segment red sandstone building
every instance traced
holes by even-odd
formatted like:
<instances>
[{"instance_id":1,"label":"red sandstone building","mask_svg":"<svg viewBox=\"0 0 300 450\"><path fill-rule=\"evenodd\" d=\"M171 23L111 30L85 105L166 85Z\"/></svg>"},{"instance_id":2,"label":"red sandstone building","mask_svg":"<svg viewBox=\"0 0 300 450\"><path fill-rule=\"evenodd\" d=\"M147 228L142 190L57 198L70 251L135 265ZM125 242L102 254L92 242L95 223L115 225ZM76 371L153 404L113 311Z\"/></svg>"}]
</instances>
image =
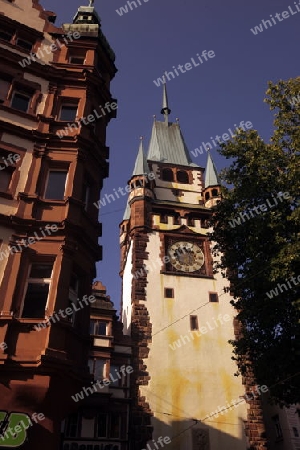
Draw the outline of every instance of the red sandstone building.
<instances>
[{"instance_id":1,"label":"red sandstone building","mask_svg":"<svg viewBox=\"0 0 300 450\"><path fill-rule=\"evenodd\" d=\"M66 24L61 28L55 27L55 13L44 11L38 0L1 1L0 10L0 52L1 60L0 83L0 342L0 436L7 431L6 437L0 440L0 448L13 446L33 450L40 448L52 450L60 448L61 420L79 408L70 396L91 383L91 377L88 368L90 302L96 262L101 259L101 247L97 244L102 229L98 221L98 211L92 204L99 199L103 181L108 174L109 149L106 145L106 127L111 118L115 117L117 105L110 93L110 83L117 70L114 63L115 56L101 30L100 19L92 6L79 8L71 24ZM13 430L23 420L20 428Z\"/></svg>"}]
</instances>

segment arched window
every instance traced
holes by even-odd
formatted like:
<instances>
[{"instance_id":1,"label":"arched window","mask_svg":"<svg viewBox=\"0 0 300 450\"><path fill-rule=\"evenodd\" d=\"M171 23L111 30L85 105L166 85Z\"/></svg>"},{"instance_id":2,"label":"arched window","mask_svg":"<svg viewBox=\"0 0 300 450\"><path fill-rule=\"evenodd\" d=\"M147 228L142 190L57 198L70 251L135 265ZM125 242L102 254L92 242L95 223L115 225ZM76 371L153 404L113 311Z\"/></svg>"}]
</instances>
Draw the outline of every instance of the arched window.
<instances>
[{"instance_id":1,"label":"arched window","mask_svg":"<svg viewBox=\"0 0 300 450\"><path fill-rule=\"evenodd\" d=\"M183 171L178 171L177 174L177 181L180 183L188 184L189 182L189 178L187 172Z\"/></svg>"},{"instance_id":2,"label":"arched window","mask_svg":"<svg viewBox=\"0 0 300 450\"><path fill-rule=\"evenodd\" d=\"M206 192L205 195L205 200L209 200L210 196L209 192Z\"/></svg>"},{"instance_id":3,"label":"arched window","mask_svg":"<svg viewBox=\"0 0 300 450\"><path fill-rule=\"evenodd\" d=\"M212 196L214 197L218 196L218 190L217 189L213 189L212 192Z\"/></svg>"},{"instance_id":4,"label":"arched window","mask_svg":"<svg viewBox=\"0 0 300 450\"><path fill-rule=\"evenodd\" d=\"M171 169L167 168L165 169L163 169L162 174L162 179L165 181L174 181L173 172Z\"/></svg>"}]
</instances>

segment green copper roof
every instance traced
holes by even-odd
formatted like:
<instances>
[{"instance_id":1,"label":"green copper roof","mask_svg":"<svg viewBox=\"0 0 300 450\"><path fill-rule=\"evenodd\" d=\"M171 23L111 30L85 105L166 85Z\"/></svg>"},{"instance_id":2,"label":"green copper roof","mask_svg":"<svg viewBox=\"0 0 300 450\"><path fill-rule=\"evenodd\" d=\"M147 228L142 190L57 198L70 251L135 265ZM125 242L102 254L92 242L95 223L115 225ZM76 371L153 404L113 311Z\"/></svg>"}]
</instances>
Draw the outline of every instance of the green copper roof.
<instances>
[{"instance_id":1,"label":"green copper roof","mask_svg":"<svg viewBox=\"0 0 300 450\"><path fill-rule=\"evenodd\" d=\"M170 163L184 166L199 167L197 164L193 163L186 145L178 123L162 122L154 121L147 159L153 161L158 161L164 163Z\"/></svg>"},{"instance_id":2,"label":"green copper roof","mask_svg":"<svg viewBox=\"0 0 300 450\"><path fill-rule=\"evenodd\" d=\"M220 185L221 183L218 174L217 170L211 157L210 153L208 153L208 158L206 167L205 172L205 188L212 186Z\"/></svg>"},{"instance_id":3,"label":"green copper roof","mask_svg":"<svg viewBox=\"0 0 300 450\"><path fill-rule=\"evenodd\" d=\"M125 210L123 217L122 221L123 220L128 220L130 219L131 209L129 203L127 202Z\"/></svg>"},{"instance_id":4,"label":"green copper roof","mask_svg":"<svg viewBox=\"0 0 300 450\"><path fill-rule=\"evenodd\" d=\"M141 175L145 174L149 172L146 156L144 152L143 145L143 139L141 138L138 154L136 159L134 169L132 175L133 176Z\"/></svg>"}]
</instances>

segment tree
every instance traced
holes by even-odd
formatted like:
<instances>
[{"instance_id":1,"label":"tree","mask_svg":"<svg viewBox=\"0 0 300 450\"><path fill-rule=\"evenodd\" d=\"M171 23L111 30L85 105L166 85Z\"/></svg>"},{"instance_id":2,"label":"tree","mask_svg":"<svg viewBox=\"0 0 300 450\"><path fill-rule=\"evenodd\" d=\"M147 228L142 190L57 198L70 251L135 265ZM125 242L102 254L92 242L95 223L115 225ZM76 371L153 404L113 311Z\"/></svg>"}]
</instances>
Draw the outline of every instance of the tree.
<instances>
[{"instance_id":1,"label":"tree","mask_svg":"<svg viewBox=\"0 0 300 450\"><path fill-rule=\"evenodd\" d=\"M300 402L300 230L300 78L274 84L270 82L265 101L275 113L274 132L269 143L264 142L255 130L240 131L232 140L220 145L219 153L231 161L229 167L221 171L221 178L226 185L222 190L222 201L216 205L211 223L213 227L212 239L215 243L215 253L222 255L220 261L216 266L230 280L230 291L233 296L232 303L237 310L237 315L242 327L242 338L232 341L234 358L237 362L239 374L246 375L251 365L258 384L267 385L275 402L287 405Z\"/></svg>"}]
</instances>

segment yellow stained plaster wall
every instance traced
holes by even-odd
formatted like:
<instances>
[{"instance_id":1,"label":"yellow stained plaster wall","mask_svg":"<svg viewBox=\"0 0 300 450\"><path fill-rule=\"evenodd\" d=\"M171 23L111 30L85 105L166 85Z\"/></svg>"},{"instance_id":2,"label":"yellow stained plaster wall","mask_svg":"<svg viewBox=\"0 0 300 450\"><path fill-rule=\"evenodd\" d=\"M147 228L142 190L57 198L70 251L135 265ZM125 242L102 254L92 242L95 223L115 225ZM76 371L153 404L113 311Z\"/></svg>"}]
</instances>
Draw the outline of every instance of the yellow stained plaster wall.
<instances>
[{"instance_id":1,"label":"yellow stained plaster wall","mask_svg":"<svg viewBox=\"0 0 300 450\"><path fill-rule=\"evenodd\" d=\"M231 360L232 348L227 340L234 338L233 324L234 310L230 304L230 297L223 293L224 282L221 277L215 280L160 274L160 264L152 264L148 274L147 297L145 305L149 313L152 326L152 341L148 358L144 360L151 379L148 385L140 387L141 395L146 397L154 414L153 422L154 430L153 439L155 440L160 436L174 436L193 424L192 419L203 419L220 407L227 407L245 393L241 378L233 377L237 369L235 363ZM211 450L232 450L232 442L228 436L236 439L235 450L246 450L242 420L246 419L246 404L242 403L239 407L228 412L224 416L212 417L204 424L210 427ZM148 248L149 260L145 265L151 265L151 255L159 255L161 242L157 233L153 233L149 238ZM191 449L191 432L187 431L173 443L167 446L176 450ZM190 330L190 315L198 315L199 327L206 327L199 333ZM219 292L219 303L209 303L208 291ZM165 287L174 289L174 299L164 299L164 291ZM178 339L181 343L179 348L171 348Z\"/></svg>"}]
</instances>

